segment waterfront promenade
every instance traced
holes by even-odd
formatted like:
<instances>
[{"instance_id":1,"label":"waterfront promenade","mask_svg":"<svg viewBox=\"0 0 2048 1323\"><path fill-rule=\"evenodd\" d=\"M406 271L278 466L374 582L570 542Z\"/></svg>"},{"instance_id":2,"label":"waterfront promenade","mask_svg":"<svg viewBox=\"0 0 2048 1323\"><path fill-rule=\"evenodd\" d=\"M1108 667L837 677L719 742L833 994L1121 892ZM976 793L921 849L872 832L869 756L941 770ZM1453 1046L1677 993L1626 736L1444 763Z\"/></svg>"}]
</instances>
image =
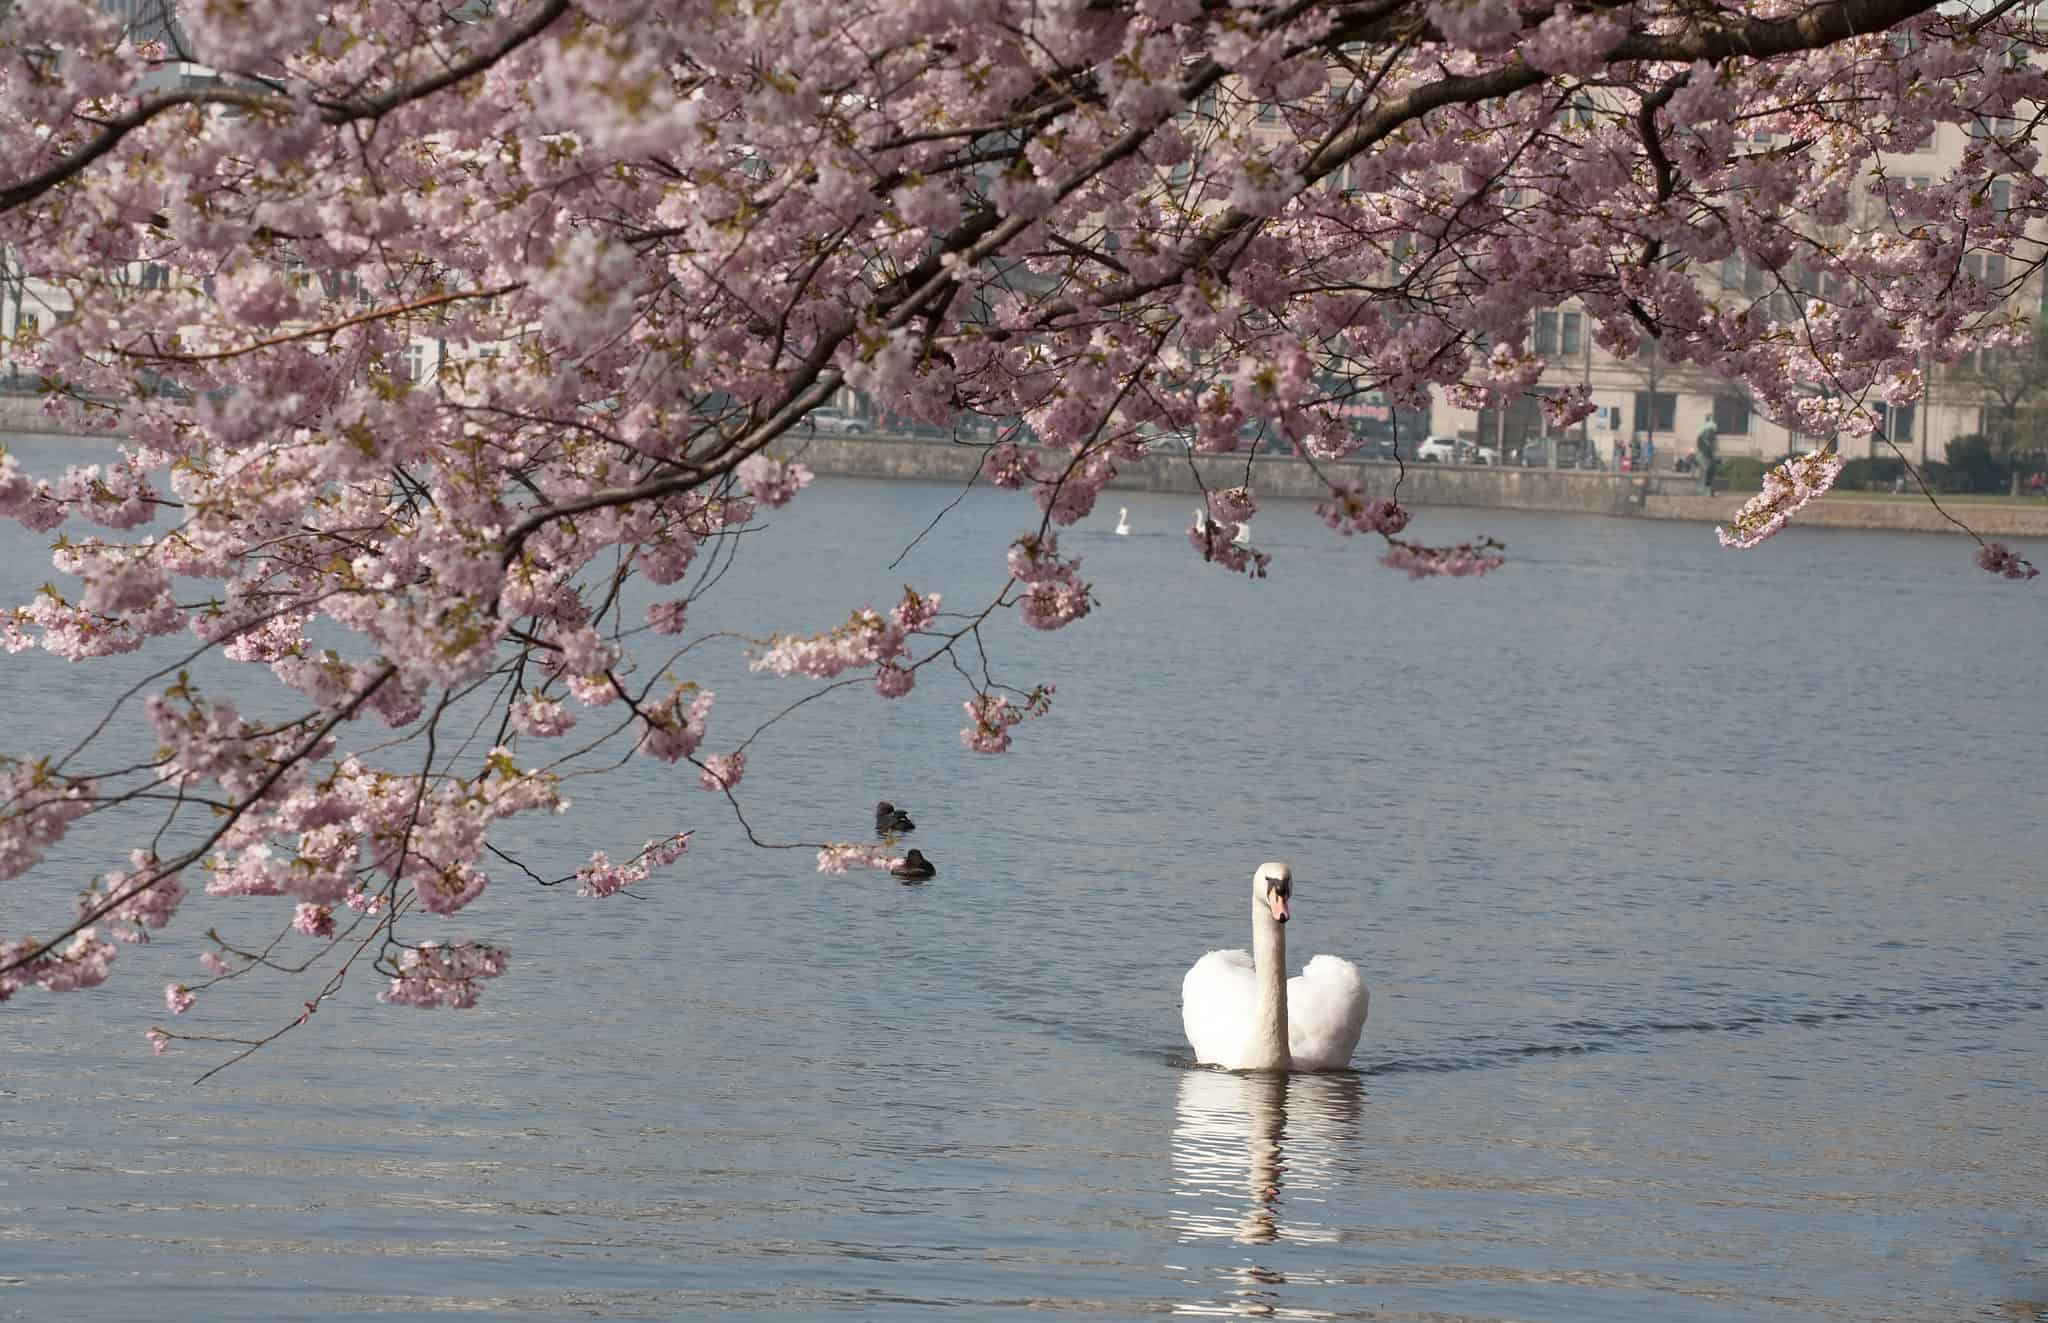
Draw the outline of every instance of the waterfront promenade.
<instances>
[{"instance_id":1,"label":"waterfront promenade","mask_svg":"<svg viewBox=\"0 0 2048 1323\"><path fill-rule=\"evenodd\" d=\"M1247 482L1265 498L1320 500L1327 491L1317 472L1335 481L1361 481L1373 495L1388 495L1399 480L1401 501L1415 508L1460 507L1542 511L1726 523L1751 493L1696 494L1690 475L1436 464L1351 461L1309 465L1291 456L1261 455L1154 454L1121 467L1110 488L1188 494ZM777 450L823 475L967 482L980 464L985 444L855 434L788 438ZM1957 533L1956 526L1926 500L1865 498L1859 494L1841 493L1807 507L1799 516L1801 526ZM2048 537L2048 501L2014 503L1995 499L1944 496L1943 505L1984 537Z\"/></svg>"},{"instance_id":2,"label":"waterfront promenade","mask_svg":"<svg viewBox=\"0 0 2048 1323\"><path fill-rule=\"evenodd\" d=\"M1689 475L1408 463L1404 473L1389 461L1343 461L1315 466L1334 481L1360 481L1375 495L1389 494L1398 479L1401 500L1412 508L1467 507L1727 523L1750 493L1697 494ZM799 458L820 475L967 482L979 468L987 441L953 441L883 434L801 434L789 436L770 449L789 458ZM1136 463L1124 463L1110 488L1186 494L1247 482L1267 499L1321 499L1327 491L1314 469L1295 457L1265 454L1194 455L1154 454ZM1800 526L1956 533L1956 526L1927 500L1867 498L1841 492L1800 512ZM1944 507L1986 537L2048 537L2048 501L2020 502L1957 496L1942 498ZM57 435L66 429L40 414L34 399L0 398L0 441L8 434Z\"/></svg>"}]
</instances>

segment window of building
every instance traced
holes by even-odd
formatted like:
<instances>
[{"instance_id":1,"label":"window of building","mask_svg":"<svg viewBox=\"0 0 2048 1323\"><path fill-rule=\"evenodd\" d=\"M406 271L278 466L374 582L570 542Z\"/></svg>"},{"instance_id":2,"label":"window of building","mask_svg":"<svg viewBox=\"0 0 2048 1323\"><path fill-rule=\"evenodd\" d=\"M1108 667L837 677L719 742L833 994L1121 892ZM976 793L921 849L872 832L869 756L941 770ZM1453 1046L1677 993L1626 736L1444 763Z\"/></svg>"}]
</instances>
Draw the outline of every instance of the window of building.
<instances>
[{"instance_id":1,"label":"window of building","mask_svg":"<svg viewBox=\"0 0 2048 1323\"><path fill-rule=\"evenodd\" d=\"M1914 433L1916 409L1916 404L1892 405L1880 401L1872 407L1878 418L1877 435L1894 442L1903 443L1912 440Z\"/></svg>"},{"instance_id":2,"label":"window of building","mask_svg":"<svg viewBox=\"0 0 2048 1323\"><path fill-rule=\"evenodd\" d=\"M1675 431L1676 396L1672 393L1660 391L1656 392L1639 391L1634 394L1634 432Z\"/></svg>"},{"instance_id":3,"label":"window of building","mask_svg":"<svg viewBox=\"0 0 2048 1323\"><path fill-rule=\"evenodd\" d=\"M2001 215L2011 209L2012 185L2010 179L1996 179L1990 182L1989 200L1994 213Z\"/></svg>"},{"instance_id":4,"label":"window of building","mask_svg":"<svg viewBox=\"0 0 2048 1323\"><path fill-rule=\"evenodd\" d=\"M1749 434L1752 411L1751 402L1746 393L1717 393L1713 401L1713 420L1718 436L1745 436Z\"/></svg>"},{"instance_id":5,"label":"window of building","mask_svg":"<svg viewBox=\"0 0 2048 1323\"><path fill-rule=\"evenodd\" d=\"M1968 125L1966 130L1970 138L1980 141L1995 138L2003 139L2011 137L2017 129L2017 122L2014 118L2005 116L1974 116Z\"/></svg>"},{"instance_id":6,"label":"window of building","mask_svg":"<svg viewBox=\"0 0 2048 1323\"><path fill-rule=\"evenodd\" d=\"M416 382L423 378L426 368L426 346L424 342L415 340L408 343L403 352L401 367L401 374L404 380Z\"/></svg>"},{"instance_id":7,"label":"window of building","mask_svg":"<svg viewBox=\"0 0 2048 1323\"><path fill-rule=\"evenodd\" d=\"M1540 356L1570 356L1580 353L1582 336L1582 313L1562 310L1542 310L1535 314L1534 352Z\"/></svg>"}]
</instances>

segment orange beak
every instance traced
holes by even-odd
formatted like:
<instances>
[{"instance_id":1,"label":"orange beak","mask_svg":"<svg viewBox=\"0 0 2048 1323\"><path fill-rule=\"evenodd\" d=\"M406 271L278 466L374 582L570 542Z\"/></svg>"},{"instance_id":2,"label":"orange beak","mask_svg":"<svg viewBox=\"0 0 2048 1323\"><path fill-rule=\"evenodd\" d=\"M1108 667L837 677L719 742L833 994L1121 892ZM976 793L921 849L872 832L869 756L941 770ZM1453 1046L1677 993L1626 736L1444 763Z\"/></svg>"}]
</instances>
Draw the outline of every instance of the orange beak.
<instances>
[{"instance_id":1,"label":"orange beak","mask_svg":"<svg viewBox=\"0 0 2048 1323\"><path fill-rule=\"evenodd\" d=\"M1288 902L1286 897L1276 892L1268 892L1268 899L1269 908L1275 921L1284 924L1290 916Z\"/></svg>"}]
</instances>

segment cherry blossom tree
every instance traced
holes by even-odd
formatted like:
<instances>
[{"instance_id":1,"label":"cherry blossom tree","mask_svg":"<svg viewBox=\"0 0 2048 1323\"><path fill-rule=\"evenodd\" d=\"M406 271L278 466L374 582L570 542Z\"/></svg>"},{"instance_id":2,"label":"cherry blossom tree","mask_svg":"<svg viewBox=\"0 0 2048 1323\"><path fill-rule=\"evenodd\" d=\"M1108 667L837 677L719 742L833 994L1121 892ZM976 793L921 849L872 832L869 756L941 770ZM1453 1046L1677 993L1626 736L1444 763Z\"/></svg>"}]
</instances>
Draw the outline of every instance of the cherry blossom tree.
<instances>
[{"instance_id":1,"label":"cherry blossom tree","mask_svg":"<svg viewBox=\"0 0 2048 1323\"><path fill-rule=\"evenodd\" d=\"M810 481L779 442L842 389L912 421L993 424L983 475L1023 497L1015 540L991 551L991 594L961 610L916 589L830 621L764 621L752 669L905 696L922 680L961 685L967 750L1000 753L1054 693L999 681L984 636L1002 620L1058 631L1097 606L1060 537L1155 429L1188 433L1206 454L1242 451L1247 430L1283 435L1329 480L1328 524L1379 540L1387 565L1422 578L1482 573L1502 563L1498 543L1415 544L1396 485L1365 489L1344 409L1365 393L1414 409L1433 391L1497 407L1535 385L1531 314L1574 301L1617 353L1653 338L1661 359L1743 379L1761 410L1812 435L1869 429L1873 402L1916 399L1921 365L1965 353L2043 261L2036 233L2048 201L2033 133L2048 101L2032 7L1907 0L1567 3L1550 0L517 0L456 6L405 0L190 2L150 41L83 0L16 0L0 19L0 244L73 312L27 345L49 411L126 441L120 462L36 476L0 458L0 512L57 538L57 584L6 616L6 644L84 661L152 647L167 669L109 715L147 728L157 752L134 766L96 764L94 741L0 761L0 877L19 877L93 814L146 802L201 839L169 856L137 847L33 935L0 933L0 995L106 981L120 940L173 922L195 876L210 896L244 896L320 951L308 1013L367 965L395 1004L471 1006L508 954L442 929L487 889L500 819L562 809L560 768L599 747L695 769L745 832L746 736L715 736L714 695L672 676L696 593L688 572ZM1950 173L1863 226L1847 223L1873 165L1943 124L1992 123ZM1189 552L1227 571L1264 574L1269 554L1216 536L1257 509L1250 460L1239 483L1208 492ZM1723 540L1750 546L1827 488L1840 461L1825 451L1788 466ZM257 721L179 669L201 651L269 672L297 715ZM1807 294L1789 320L1694 278L1732 256ZM585 865L580 893L609 896L683 854L682 832ZM497 705L493 747L482 759L436 737L448 708L477 694ZM167 1010L276 961L223 943ZM813 841L821 870L891 863L887 842ZM619 606L628 579L673 587L638 619ZM2000 253L2008 286L1988 288L1965 257ZM1560 428L1591 409L1571 393L1544 401ZM1987 546L1985 568L2019 578L2033 567Z\"/></svg>"}]
</instances>

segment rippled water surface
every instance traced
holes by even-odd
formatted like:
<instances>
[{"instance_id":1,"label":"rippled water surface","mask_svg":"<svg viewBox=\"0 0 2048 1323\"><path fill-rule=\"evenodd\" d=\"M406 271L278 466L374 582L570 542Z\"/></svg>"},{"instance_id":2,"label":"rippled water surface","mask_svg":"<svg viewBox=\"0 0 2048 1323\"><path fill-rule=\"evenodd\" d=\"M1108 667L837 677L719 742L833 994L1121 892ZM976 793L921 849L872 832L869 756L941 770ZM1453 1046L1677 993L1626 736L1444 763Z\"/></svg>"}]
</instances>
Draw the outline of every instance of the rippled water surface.
<instances>
[{"instance_id":1,"label":"rippled water surface","mask_svg":"<svg viewBox=\"0 0 2048 1323\"><path fill-rule=\"evenodd\" d=\"M1255 585L1190 560L1187 499L1112 493L1112 506L1062 540L1098 585L1100 611L1052 639L1005 627L994 660L1012 683L1058 682L1056 710L999 759L959 747L961 681L930 669L899 703L856 689L814 702L753 746L743 800L757 833L781 841L858 836L877 797L909 805L941 875L925 888L814 873L808 851L756 851L694 776L640 763L576 784L577 811L513 837L545 875L681 826L699 829L688 859L632 896L593 903L501 875L444 933L506 941L516 966L466 1015L377 1006L367 977L275 1047L198 1087L216 1052L147 1053L164 978L192 979L205 926L254 942L275 931L283 902L198 900L96 994L21 996L0 1010L0 1317L177 1321L280 1317L1133 1317L1169 1313L1390 1320L2030 1320L2048 1317L2048 827L2042 826L2048 597L1976 572L1958 538L1790 531L1756 554L1722 554L1696 525L1429 511L1422 534L1504 536L1514 561L1484 582L1410 584L1291 504L1258 515L1274 577ZM967 608L995 592L1015 499L975 490L894 570L889 562L957 492L936 486L825 481L751 538L692 628L821 628L910 581ZM1293 960L1324 949L1359 960L1375 991L1357 1074L1272 1080L1188 1069L1177 1016L1180 974L1204 950L1247 942L1249 874L1266 857L1290 858L1298 878ZM0 661L11 752L64 742L142 665L75 666L26 653ZM677 665L719 693L708 747L727 747L807 685L745 676L736 646L710 644ZM0 890L0 935L45 925L85 873L113 865L129 842L97 832ZM274 1029L308 991L210 992L182 1029ZM11 601L52 575L38 542L10 524L0 543ZM17 444L37 472L77 452Z\"/></svg>"}]
</instances>

